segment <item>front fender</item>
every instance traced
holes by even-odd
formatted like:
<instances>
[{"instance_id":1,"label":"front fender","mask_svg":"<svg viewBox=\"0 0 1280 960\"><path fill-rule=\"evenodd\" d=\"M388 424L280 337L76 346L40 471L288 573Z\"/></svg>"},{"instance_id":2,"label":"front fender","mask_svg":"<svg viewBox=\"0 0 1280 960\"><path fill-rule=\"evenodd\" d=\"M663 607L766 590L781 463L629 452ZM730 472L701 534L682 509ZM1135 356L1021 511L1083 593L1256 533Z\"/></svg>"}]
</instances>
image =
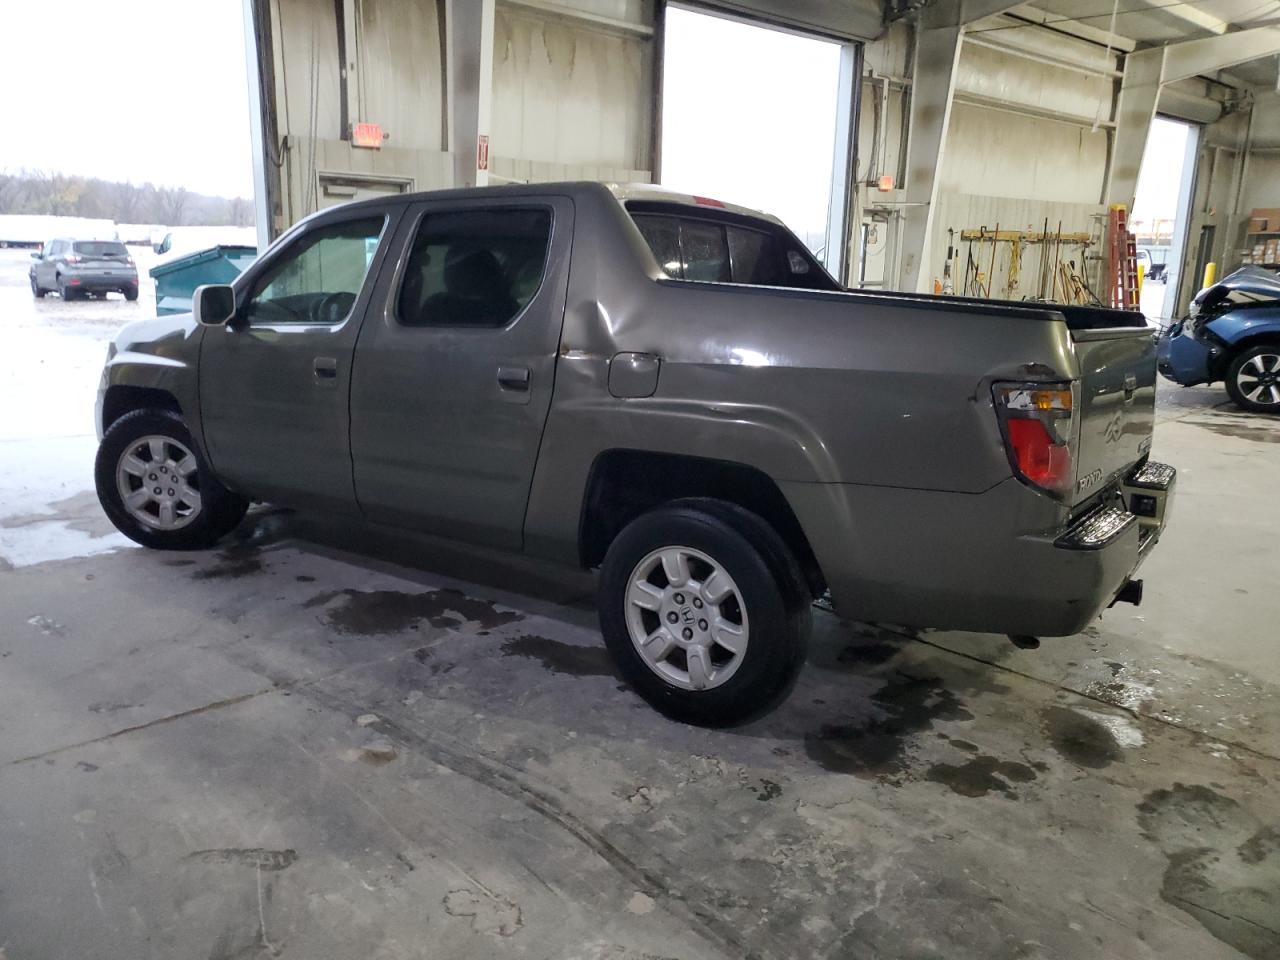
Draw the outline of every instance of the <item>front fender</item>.
<instances>
[{"instance_id":1,"label":"front fender","mask_svg":"<svg viewBox=\"0 0 1280 960\"><path fill-rule=\"evenodd\" d=\"M171 396L176 402L197 442L202 444L198 423L199 406L197 368L202 330L188 314L134 323L123 329L109 348L100 383L96 414L96 425L99 438L105 430L104 407L112 391L118 389L160 391Z\"/></svg>"}]
</instances>

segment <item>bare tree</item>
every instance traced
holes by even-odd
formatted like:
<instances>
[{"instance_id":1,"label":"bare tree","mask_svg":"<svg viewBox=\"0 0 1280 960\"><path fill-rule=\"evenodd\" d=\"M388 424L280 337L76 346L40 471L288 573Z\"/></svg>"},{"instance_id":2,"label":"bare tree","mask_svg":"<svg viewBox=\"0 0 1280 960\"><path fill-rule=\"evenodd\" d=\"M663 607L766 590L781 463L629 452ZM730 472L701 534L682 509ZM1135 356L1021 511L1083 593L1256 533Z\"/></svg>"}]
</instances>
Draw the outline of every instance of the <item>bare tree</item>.
<instances>
[{"instance_id":1,"label":"bare tree","mask_svg":"<svg viewBox=\"0 0 1280 960\"><path fill-rule=\"evenodd\" d=\"M181 187L157 187L156 192L156 206L159 222L169 226L177 226L182 225L184 212L188 201L188 191Z\"/></svg>"}]
</instances>

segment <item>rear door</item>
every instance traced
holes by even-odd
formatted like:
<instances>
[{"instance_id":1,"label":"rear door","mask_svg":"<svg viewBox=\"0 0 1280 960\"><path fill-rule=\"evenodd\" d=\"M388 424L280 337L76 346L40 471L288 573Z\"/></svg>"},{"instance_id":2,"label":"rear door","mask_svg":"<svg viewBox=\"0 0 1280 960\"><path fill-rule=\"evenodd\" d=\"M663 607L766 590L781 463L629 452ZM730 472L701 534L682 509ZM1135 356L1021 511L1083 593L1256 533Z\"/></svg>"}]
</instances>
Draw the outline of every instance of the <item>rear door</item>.
<instances>
[{"instance_id":1,"label":"rear door","mask_svg":"<svg viewBox=\"0 0 1280 960\"><path fill-rule=\"evenodd\" d=\"M565 302L574 209L566 197L525 200L428 201L413 206L402 230L409 243L396 271L385 270L377 289L378 311L369 316L358 340L351 394L352 453L357 497L363 512L372 519L475 542L519 548L530 483L551 398Z\"/></svg>"},{"instance_id":2,"label":"rear door","mask_svg":"<svg viewBox=\"0 0 1280 960\"><path fill-rule=\"evenodd\" d=\"M1080 503L1102 490L1118 475L1127 471L1150 451L1154 421L1156 368L1154 340L1145 325L1139 328L1076 330L1072 334L1082 374L1080 388L1080 436L1073 503Z\"/></svg>"},{"instance_id":3,"label":"rear door","mask_svg":"<svg viewBox=\"0 0 1280 960\"><path fill-rule=\"evenodd\" d=\"M351 471L348 401L353 350L374 277L394 229L398 207L365 209L305 226L284 248L274 251L237 285L237 315L232 325L204 330L199 371L201 421L207 449L216 472L241 491L259 498L352 513L357 512Z\"/></svg>"}]
</instances>

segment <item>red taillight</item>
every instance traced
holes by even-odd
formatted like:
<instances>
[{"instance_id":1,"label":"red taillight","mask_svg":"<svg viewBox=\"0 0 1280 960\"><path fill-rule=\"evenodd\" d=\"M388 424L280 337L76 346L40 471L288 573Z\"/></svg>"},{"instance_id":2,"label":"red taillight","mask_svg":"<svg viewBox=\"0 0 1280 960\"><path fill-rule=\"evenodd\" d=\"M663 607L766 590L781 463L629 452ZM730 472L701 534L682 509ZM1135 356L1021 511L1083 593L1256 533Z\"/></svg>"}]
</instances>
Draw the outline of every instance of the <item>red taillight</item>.
<instances>
[{"instance_id":1,"label":"red taillight","mask_svg":"<svg viewBox=\"0 0 1280 960\"><path fill-rule=\"evenodd\" d=\"M996 383L993 388L993 395L1010 462L1017 475L1030 484L1056 496L1063 497L1070 492L1074 479L1072 444L1074 440L1074 391L1071 384Z\"/></svg>"},{"instance_id":2,"label":"red taillight","mask_svg":"<svg viewBox=\"0 0 1280 960\"><path fill-rule=\"evenodd\" d=\"M65 263L76 264L82 262L82 257L75 255L69 255L65 257Z\"/></svg>"},{"instance_id":3,"label":"red taillight","mask_svg":"<svg viewBox=\"0 0 1280 960\"><path fill-rule=\"evenodd\" d=\"M1026 479L1039 486L1054 490L1063 490L1072 481L1072 460L1070 448L1064 444L1056 444L1043 423L1037 419L1010 419L1007 424L1009 443L1019 470Z\"/></svg>"}]
</instances>

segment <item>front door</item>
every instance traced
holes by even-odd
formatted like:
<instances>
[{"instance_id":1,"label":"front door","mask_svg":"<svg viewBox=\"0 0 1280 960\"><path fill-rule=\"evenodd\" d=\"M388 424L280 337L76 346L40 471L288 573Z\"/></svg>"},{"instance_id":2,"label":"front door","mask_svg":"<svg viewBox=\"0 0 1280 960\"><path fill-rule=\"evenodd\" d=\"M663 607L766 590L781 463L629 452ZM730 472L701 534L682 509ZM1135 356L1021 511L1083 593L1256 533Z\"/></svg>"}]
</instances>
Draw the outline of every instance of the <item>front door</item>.
<instances>
[{"instance_id":1,"label":"front door","mask_svg":"<svg viewBox=\"0 0 1280 960\"><path fill-rule=\"evenodd\" d=\"M413 207L401 229L409 244L398 270L385 270L376 294L379 312L371 312L357 344L351 394L352 453L358 502L369 518L470 541L518 549L534 466L550 403L566 293L573 209L566 197L528 199L424 202Z\"/></svg>"},{"instance_id":2,"label":"front door","mask_svg":"<svg viewBox=\"0 0 1280 960\"><path fill-rule=\"evenodd\" d=\"M42 259L36 263L36 274L38 285L47 290L53 290L57 288L56 277L57 265L54 258L58 255L63 245L61 241L50 241L45 244L42 251Z\"/></svg>"},{"instance_id":3,"label":"front door","mask_svg":"<svg viewBox=\"0 0 1280 960\"><path fill-rule=\"evenodd\" d=\"M237 289L237 313L230 325L205 330L200 359L200 404L205 443L215 471L239 491L257 498L348 512L356 512L351 470L348 403L353 349L372 285L366 280L376 271L395 228L396 211L366 210L308 225L294 240L253 268Z\"/></svg>"}]
</instances>

